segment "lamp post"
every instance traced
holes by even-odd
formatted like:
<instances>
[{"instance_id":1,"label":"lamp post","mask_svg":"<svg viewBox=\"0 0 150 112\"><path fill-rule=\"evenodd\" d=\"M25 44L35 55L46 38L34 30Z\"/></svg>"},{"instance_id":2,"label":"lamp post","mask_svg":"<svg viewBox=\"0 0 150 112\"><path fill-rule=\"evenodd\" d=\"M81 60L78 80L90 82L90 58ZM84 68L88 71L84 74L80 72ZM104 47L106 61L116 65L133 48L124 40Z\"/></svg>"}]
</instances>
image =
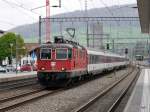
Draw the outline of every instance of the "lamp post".
<instances>
[{"instance_id":1,"label":"lamp post","mask_svg":"<svg viewBox=\"0 0 150 112\"><path fill-rule=\"evenodd\" d=\"M11 51L11 66L12 64L12 59L13 61L12 56L12 51L13 43L10 43Z\"/></svg>"},{"instance_id":2,"label":"lamp post","mask_svg":"<svg viewBox=\"0 0 150 112\"><path fill-rule=\"evenodd\" d=\"M16 37L16 75L18 71L17 71L18 59L18 50L22 49L26 49L25 46L21 47L22 48L18 48L18 44L17 39Z\"/></svg>"},{"instance_id":3,"label":"lamp post","mask_svg":"<svg viewBox=\"0 0 150 112\"><path fill-rule=\"evenodd\" d=\"M21 50L26 49L24 46L21 48L17 48L16 46L16 72L17 74L17 70L18 60L18 50L19 50L23 49Z\"/></svg>"}]
</instances>

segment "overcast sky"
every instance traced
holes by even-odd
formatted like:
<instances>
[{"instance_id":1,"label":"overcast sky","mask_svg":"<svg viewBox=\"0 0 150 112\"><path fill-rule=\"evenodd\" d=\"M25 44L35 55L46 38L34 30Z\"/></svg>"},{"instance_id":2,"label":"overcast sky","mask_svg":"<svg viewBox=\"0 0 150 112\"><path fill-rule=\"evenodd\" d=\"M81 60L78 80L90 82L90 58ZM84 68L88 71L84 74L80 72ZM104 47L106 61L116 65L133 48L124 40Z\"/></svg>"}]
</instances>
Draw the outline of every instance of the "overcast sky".
<instances>
[{"instance_id":1,"label":"overcast sky","mask_svg":"<svg viewBox=\"0 0 150 112\"><path fill-rule=\"evenodd\" d=\"M14 27L25 24L29 24L38 21L39 14L40 15L44 17L45 15L45 8L41 8L32 12L31 13L31 9L36 7L45 5L45 1L47 0L0 0L0 29L3 30L7 30ZM77 10L84 10L84 1L86 0L61 0L62 2L62 8L51 8L51 15L67 12L69 12ZM102 7L115 5L130 4L136 3L136 0L87 0L88 2L88 9ZM53 5L57 5L59 0L50 0L51 6Z\"/></svg>"}]
</instances>

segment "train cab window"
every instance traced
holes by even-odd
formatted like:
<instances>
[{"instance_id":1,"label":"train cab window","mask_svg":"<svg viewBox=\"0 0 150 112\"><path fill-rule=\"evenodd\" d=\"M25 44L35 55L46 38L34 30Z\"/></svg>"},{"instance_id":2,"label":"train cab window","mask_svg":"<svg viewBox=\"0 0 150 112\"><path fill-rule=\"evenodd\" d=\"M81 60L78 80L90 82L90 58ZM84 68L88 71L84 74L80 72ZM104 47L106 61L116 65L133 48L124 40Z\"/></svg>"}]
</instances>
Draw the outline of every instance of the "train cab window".
<instances>
[{"instance_id":1,"label":"train cab window","mask_svg":"<svg viewBox=\"0 0 150 112\"><path fill-rule=\"evenodd\" d=\"M68 58L71 59L72 57L72 49L68 49Z\"/></svg>"},{"instance_id":2,"label":"train cab window","mask_svg":"<svg viewBox=\"0 0 150 112\"><path fill-rule=\"evenodd\" d=\"M68 56L67 55L68 50L66 49L65 49L60 48L56 49L56 59L67 59Z\"/></svg>"},{"instance_id":3,"label":"train cab window","mask_svg":"<svg viewBox=\"0 0 150 112\"><path fill-rule=\"evenodd\" d=\"M41 49L41 57L40 55L41 59L51 59L51 49Z\"/></svg>"}]
</instances>

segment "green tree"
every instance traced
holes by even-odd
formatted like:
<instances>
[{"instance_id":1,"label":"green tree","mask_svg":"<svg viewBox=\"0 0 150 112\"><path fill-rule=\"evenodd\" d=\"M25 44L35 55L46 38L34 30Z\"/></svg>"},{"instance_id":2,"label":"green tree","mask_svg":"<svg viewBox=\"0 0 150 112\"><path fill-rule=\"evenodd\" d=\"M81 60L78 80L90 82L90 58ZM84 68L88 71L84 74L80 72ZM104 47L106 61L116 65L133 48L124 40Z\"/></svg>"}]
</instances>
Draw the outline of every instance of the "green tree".
<instances>
[{"instance_id":1,"label":"green tree","mask_svg":"<svg viewBox=\"0 0 150 112\"><path fill-rule=\"evenodd\" d=\"M17 35L13 33L8 33L6 34L1 37L0 38L0 64L2 64L2 60L4 60L7 56L9 60L9 64L11 61L11 45L9 44L12 44L12 56L15 57L16 57L16 47L17 49L17 58L21 57L21 56L25 55L26 51L24 42L23 38L19 35Z\"/></svg>"}]
</instances>

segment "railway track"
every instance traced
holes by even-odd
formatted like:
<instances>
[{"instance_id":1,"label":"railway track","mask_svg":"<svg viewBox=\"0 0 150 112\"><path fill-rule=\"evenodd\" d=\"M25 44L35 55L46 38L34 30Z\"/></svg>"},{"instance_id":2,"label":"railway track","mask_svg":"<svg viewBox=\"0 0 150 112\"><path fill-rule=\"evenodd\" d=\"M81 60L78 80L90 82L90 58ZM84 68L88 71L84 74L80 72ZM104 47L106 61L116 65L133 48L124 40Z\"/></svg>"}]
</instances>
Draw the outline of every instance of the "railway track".
<instances>
[{"instance_id":1,"label":"railway track","mask_svg":"<svg viewBox=\"0 0 150 112\"><path fill-rule=\"evenodd\" d=\"M23 104L31 102L49 95L55 95L59 93L68 89L76 87L86 83L86 82L93 81L91 80L86 80L88 81L84 81L78 84L75 84L75 86L67 87L68 88L63 88L55 90L46 90L43 88L36 90L35 90L31 92L27 92L17 95L9 97L6 97L2 99L0 99L0 112L4 112L8 110L10 110L19 106L23 105Z\"/></svg>"},{"instance_id":2,"label":"railway track","mask_svg":"<svg viewBox=\"0 0 150 112\"><path fill-rule=\"evenodd\" d=\"M60 89L58 90L52 90L54 91L50 90L40 89L38 90L37 90L30 92L24 93L19 95L6 98L0 100L0 112L4 112L11 109L15 108L23 104L33 101L48 95L53 95L61 91Z\"/></svg>"},{"instance_id":3,"label":"railway track","mask_svg":"<svg viewBox=\"0 0 150 112\"><path fill-rule=\"evenodd\" d=\"M114 103L112 105L107 112L115 112L116 108L117 108L124 97L130 88L131 86L134 82L135 80L136 82L136 80L139 75L140 69L137 74L133 79L128 85L121 93Z\"/></svg>"},{"instance_id":4,"label":"railway track","mask_svg":"<svg viewBox=\"0 0 150 112\"><path fill-rule=\"evenodd\" d=\"M33 89L32 91L30 90L31 91L26 91L19 94L9 95L11 96L4 97L0 99L0 103L6 102L11 100L19 98L25 96L36 93L36 92L40 92L40 91L44 90L44 88L41 88L37 89Z\"/></svg>"},{"instance_id":5,"label":"railway track","mask_svg":"<svg viewBox=\"0 0 150 112\"><path fill-rule=\"evenodd\" d=\"M14 89L18 88L32 85L36 85L37 83L37 78L35 77L33 78L25 79L14 81L12 81L0 83L0 92L3 91L7 90Z\"/></svg>"},{"instance_id":6,"label":"railway track","mask_svg":"<svg viewBox=\"0 0 150 112\"><path fill-rule=\"evenodd\" d=\"M118 80L108 87L98 94L82 105L78 107L71 111L74 112L90 112L92 111L97 112L94 110L98 107L94 106L93 105L97 103L98 103L98 100L100 103L102 98L105 101L106 101L110 100L108 96L107 95L108 94L113 94L111 93L112 91L112 90L126 79L126 81L128 77L130 81L131 82L127 84L126 88L124 88L118 96L117 98L113 98L116 100L112 102L114 103L111 102L111 104L108 104L105 102L105 105L110 105L105 107L102 106L101 108L105 108L106 109L98 110L96 111L99 112L114 112L115 110L118 106L120 102L130 87L134 81L137 77L139 75L136 75L132 78L134 79L131 79L129 78L130 74L134 73L136 71L131 70L133 71L129 73L124 76ZM141 71L139 70L134 74L137 74ZM97 106L101 106L99 105L97 104ZM104 105L103 103L102 105ZM108 97L108 100L107 98Z\"/></svg>"}]
</instances>

